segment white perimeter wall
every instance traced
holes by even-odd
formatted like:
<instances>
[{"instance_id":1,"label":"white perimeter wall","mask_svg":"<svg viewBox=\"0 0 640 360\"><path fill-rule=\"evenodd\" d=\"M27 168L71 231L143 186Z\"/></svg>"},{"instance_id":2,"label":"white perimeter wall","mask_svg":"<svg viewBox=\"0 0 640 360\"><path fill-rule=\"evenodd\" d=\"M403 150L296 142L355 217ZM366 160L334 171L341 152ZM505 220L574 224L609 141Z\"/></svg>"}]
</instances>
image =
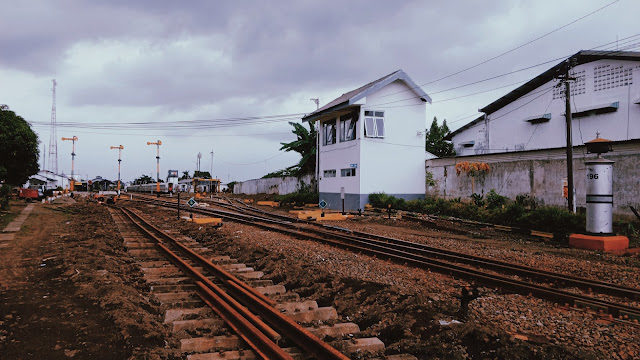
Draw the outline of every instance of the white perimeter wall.
<instances>
[{"instance_id":1,"label":"white perimeter wall","mask_svg":"<svg viewBox=\"0 0 640 360\"><path fill-rule=\"evenodd\" d=\"M310 186L313 178L313 175L306 175L299 179L295 177L276 178L258 179L249 180L235 184L234 189L234 194L245 194L249 195L262 194L276 194L283 195L299 191L302 185Z\"/></svg>"},{"instance_id":2,"label":"white perimeter wall","mask_svg":"<svg viewBox=\"0 0 640 360\"><path fill-rule=\"evenodd\" d=\"M454 146L459 156L509 151L513 151L517 148L527 150L562 147L566 146L565 127L565 100L557 96L553 100L553 91L545 91L559 82L551 81L488 116L488 144L485 122L481 122L453 137ZM580 65L574 68L577 77L584 75L584 90L574 94L571 98L572 111L591 106L619 102L619 108L615 112L576 118L572 122L573 145L577 146L594 139L598 131L601 137L615 141L620 141L640 138L640 105L634 103L640 99L640 63L633 61L603 60ZM613 87L596 91L594 80L614 81L601 77L596 79L597 66L609 65L611 69L621 65L624 69L632 69L632 81L630 85ZM524 121L525 118L546 113L552 113L551 121L537 125ZM460 142L475 141L475 146L470 148L460 148ZM572 87L580 88L579 84L571 83ZM565 88L561 87L555 91L563 92ZM613 73L613 77L624 75Z\"/></svg>"}]
</instances>

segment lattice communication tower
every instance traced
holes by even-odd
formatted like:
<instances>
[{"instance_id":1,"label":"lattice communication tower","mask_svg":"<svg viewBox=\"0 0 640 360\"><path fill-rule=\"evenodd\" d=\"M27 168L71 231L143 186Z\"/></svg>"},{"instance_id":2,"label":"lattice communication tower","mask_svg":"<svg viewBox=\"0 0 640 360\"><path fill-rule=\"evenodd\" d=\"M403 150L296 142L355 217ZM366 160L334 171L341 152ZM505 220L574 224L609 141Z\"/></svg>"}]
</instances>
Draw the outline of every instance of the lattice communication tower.
<instances>
[{"instance_id":1,"label":"lattice communication tower","mask_svg":"<svg viewBox=\"0 0 640 360\"><path fill-rule=\"evenodd\" d=\"M50 130L49 153L49 163L50 171L57 175L58 171L57 146L56 123L56 87L57 83L55 79L52 80L53 85L52 90L52 102L51 119Z\"/></svg>"}]
</instances>

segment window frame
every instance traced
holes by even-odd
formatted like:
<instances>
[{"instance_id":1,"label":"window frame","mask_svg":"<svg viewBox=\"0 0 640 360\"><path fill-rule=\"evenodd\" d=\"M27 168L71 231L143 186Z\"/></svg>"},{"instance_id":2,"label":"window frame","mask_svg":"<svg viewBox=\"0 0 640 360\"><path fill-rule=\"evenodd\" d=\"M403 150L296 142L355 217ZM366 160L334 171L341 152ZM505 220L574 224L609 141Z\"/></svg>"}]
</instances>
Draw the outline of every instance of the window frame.
<instances>
[{"instance_id":1,"label":"window frame","mask_svg":"<svg viewBox=\"0 0 640 360\"><path fill-rule=\"evenodd\" d=\"M336 135L336 119L331 120L323 122L323 146L335 144L337 142ZM331 142L328 142L328 136L327 136L330 131L331 135Z\"/></svg>"},{"instance_id":2,"label":"window frame","mask_svg":"<svg viewBox=\"0 0 640 360\"><path fill-rule=\"evenodd\" d=\"M356 168L344 168L342 169L341 170L341 177L353 177L357 176L356 172Z\"/></svg>"},{"instance_id":3,"label":"window frame","mask_svg":"<svg viewBox=\"0 0 640 360\"><path fill-rule=\"evenodd\" d=\"M386 136L384 111L370 110L364 110L364 125L365 137L372 138L383 138Z\"/></svg>"},{"instance_id":4,"label":"window frame","mask_svg":"<svg viewBox=\"0 0 640 360\"><path fill-rule=\"evenodd\" d=\"M356 139L356 128L357 118L354 114L350 115L344 116L340 118L340 142L352 141ZM347 137L347 133L351 130L351 136ZM346 126L347 122L350 123L348 127Z\"/></svg>"},{"instance_id":5,"label":"window frame","mask_svg":"<svg viewBox=\"0 0 640 360\"><path fill-rule=\"evenodd\" d=\"M337 177L337 173L336 169L331 169L327 170L323 170L323 177L328 178L332 178Z\"/></svg>"}]
</instances>

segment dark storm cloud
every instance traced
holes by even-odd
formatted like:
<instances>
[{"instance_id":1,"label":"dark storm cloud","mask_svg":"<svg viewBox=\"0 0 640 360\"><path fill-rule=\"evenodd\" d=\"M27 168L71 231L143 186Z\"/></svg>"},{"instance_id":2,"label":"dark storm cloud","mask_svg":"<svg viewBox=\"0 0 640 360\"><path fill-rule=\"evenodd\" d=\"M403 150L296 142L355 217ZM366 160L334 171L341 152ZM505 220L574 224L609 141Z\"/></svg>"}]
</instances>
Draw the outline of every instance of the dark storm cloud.
<instances>
[{"instance_id":1,"label":"dark storm cloud","mask_svg":"<svg viewBox=\"0 0 640 360\"><path fill-rule=\"evenodd\" d=\"M167 46L160 56L141 56L137 62L121 62L105 65L103 73L94 75L103 78L85 82L85 87L76 89L72 102L77 105L120 105L145 106L161 104L168 107L195 106L236 97L263 98L288 94L304 88L319 91L344 86L358 86L402 67L421 69L440 52L427 50L444 45L440 33L464 30L459 22L440 23L437 10L420 6L421 2L383 2L373 7L368 1L341 3L295 2L289 5L260 2L243 2L241 7L219 7L208 4L195 11L176 6L173 2L163 2L149 10L138 3L121 11L140 15L139 23L152 23L157 27L145 32L135 26L127 36L153 42L160 48ZM229 67L222 66L200 52L181 52L169 44L191 35L208 36L217 39L203 45L209 50L221 52ZM477 15L479 9L468 9ZM464 16L463 12L458 10L458 16ZM124 2L114 6L126 6Z\"/></svg>"},{"instance_id":2,"label":"dark storm cloud","mask_svg":"<svg viewBox=\"0 0 640 360\"><path fill-rule=\"evenodd\" d=\"M72 105L162 106L171 109L184 109L235 99L263 99L286 96L300 91L317 92L356 87L403 67L418 83L424 83L483 60L557 26L562 17L553 18L547 10L527 17L520 16L532 5L530 1L454 2L426 4L422 1L293 1L289 2L235 1L110 1L100 5L71 1L60 4L46 2L14 6L0 25L0 30L19 29L12 31L0 31L0 46L6 50L0 60L5 67L38 73L52 73L71 56L69 51L80 43L97 52L101 43L118 42L126 46L115 49L140 53L133 58L121 53L123 59L107 53L99 71L87 74L69 89ZM532 46L519 52L519 61L493 62L476 71L450 79L447 84L457 84L549 58L548 52ZM446 83L427 86L426 91L448 87ZM194 46L181 47L179 42L197 39ZM567 44L559 44L558 48L568 48Z\"/></svg>"}]
</instances>

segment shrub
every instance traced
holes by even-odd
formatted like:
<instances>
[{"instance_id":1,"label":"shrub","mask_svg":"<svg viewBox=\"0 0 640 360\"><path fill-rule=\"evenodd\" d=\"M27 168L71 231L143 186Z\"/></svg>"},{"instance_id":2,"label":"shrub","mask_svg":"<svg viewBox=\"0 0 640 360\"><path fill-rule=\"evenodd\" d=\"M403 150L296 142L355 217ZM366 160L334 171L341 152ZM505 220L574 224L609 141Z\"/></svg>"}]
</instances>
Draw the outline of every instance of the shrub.
<instances>
[{"instance_id":1,"label":"shrub","mask_svg":"<svg viewBox=\"0 0 640 360\"><path fill-rule=\"evenodd\" d=\"M486 204L485 203L483 199L483 195L475 193L474 193L470 196L474 204L478 207L482 207Z\"/></svg>"},{"instance_id":2,"label":"shrub","mask_svg":"<svg viewBox=\"0 0 640 360\"><path fill-rule=\"evenodd\" d=\"M529 212L522 215L519 220L519 226L543 231L556 232L572 232L584 230L585 224L585 216L580 214L575 214L565 209L554 207L539 207L538 209Z\"/></svg>"},{"instance_id":3,"label":"shrub","mask_svg":"<svg viewBox=\"0 0 640 360\"><path fill-rule=\"evenodd\" d=\"M405 200L401 198L397 198L393 196L382 193L373 193L369 195L369 202L372 206L382 208L388 208L389 204L393 209L405 210L407 209Z\"/></svg>"},{"instance_id":4,"label":"shrub","mask_svg":"<svg viewBox=\"0 0 640 360\"><path fill-rule=\"evenodd\" d=\"M528 211L525 204L533 204L536 200L523 195L513 203L506 205L507 198L498 194L493 190L487 194L488 209L484 209L485 202L480 194L472 194L472 203L462 203L460 198L447 200L439 198L433 198L405 201L383 193L370 194L369 199L371 205L381 208L387 208L389 204L395 209L437 215L441 215L512 226L543 231L568 233L584 230L585 222L585 214L574 214L562 208L552 207L541 207ZM632 225L630 231L636 232Z\"/></svg>"},{"instance_id":5,"label":"shrub","mask_svg":"<svg viewBox=\"0 0 640 360\"><path fill-rule=\"evenodd\" d=\"M305 204L315 204L319 202L319 195L314 192L303 191L299 192L283 195L278 195L274 198L283 206L302 206Z\"/></svg>"},{"instance_id":6,"label":"shrub","mask_svg":"<svg viewBox=\"0 0 640 360\"><path fill-rule=\"evenodd\" d=\"M507 201L507 197L498 194L495 190L496 189L492 189L487 193L486 197L487 205L489 209L501 208L506 202Z\"/></svg>"}]
</instances>

